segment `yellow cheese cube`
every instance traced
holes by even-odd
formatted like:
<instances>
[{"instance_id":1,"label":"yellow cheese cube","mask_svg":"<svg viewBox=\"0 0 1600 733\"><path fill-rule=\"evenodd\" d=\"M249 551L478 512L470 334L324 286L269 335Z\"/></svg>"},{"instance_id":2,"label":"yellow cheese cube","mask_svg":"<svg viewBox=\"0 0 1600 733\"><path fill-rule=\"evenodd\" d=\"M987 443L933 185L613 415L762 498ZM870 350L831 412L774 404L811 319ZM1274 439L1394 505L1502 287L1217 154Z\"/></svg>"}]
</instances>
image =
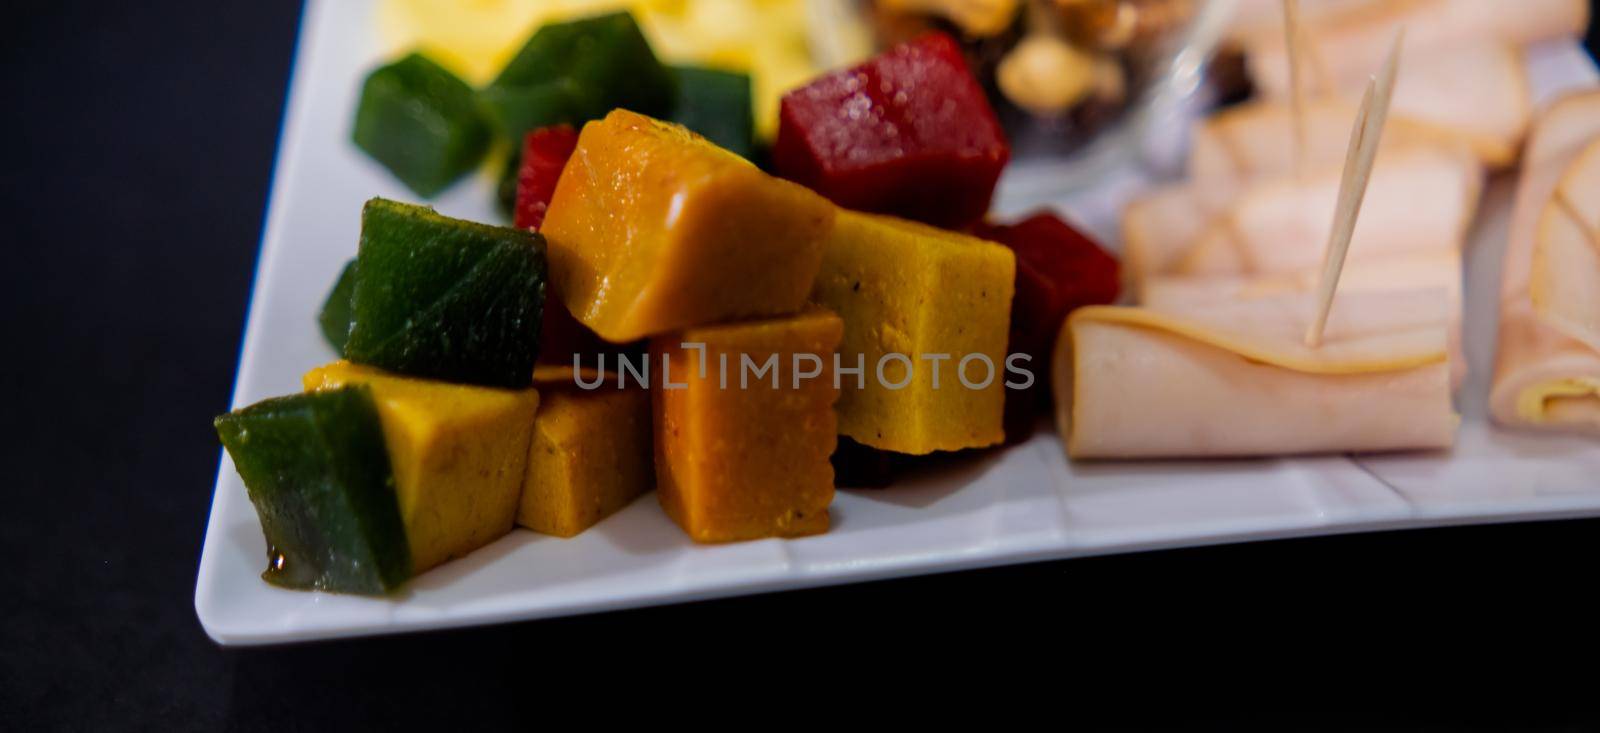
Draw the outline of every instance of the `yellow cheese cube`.
<instances>
[{"instance_id":1,"label":"yellow cheese cube","mask_svg":"<svg viewBox=\"0 0 1600 733\"><path fill-rule=\"evenodd\" d=\"M540 397L535 389L508 390L405 377L341 360L309 371L302 379L308 392L356 384L370 386L376 403L392 466L400 511L412 552L416 573L466 554L508 533L512 528L523 479L533 421Z\"/></svg>"},{"instance_id":2,"label":"yellow cheese cube","mask_svg":"<svg viewBox=\"0 0 1600 733\"><path fill-rule=\"evenodd\" d=\"M839 360L842 368L864 367L863 380L845 374L837 408L840 433L870 447L911 454L989 446L1002 442L1006 349L1016 260L1010 250L1000 245L944 230L889 217L841 211L826 249L811 299L839 314L845 327Z\"/></svg>"},{"instance_id":3,"label":"yellow cheese cube","mask_svg":"<svg viewBox=\"0 0 1600 733\"><path fill-rule=\"evenodd\" d=\"M559 180L541 231L547 239L552 287L575 317L608 341L625 342L690 326L799 311L805 302L835 213L832 204L801 186L766 175L747 161L678 126L619 109L602 120L586 124L573 155Z\"/></svg>"},{"instance_id":4,"label":"yellow cheese cube","mask_svg":"<svg viewBox=\"0 0 1600 733\"><path fill-rule=\"evenodd\" d=\"M666 511L696 542L724 542L770 537L793 537L826 532L834 489L830 457L836 444L836 424L832 407L838 393L832 378L832 356L842 335L838 316L817 308L795 316L692 329L651 340L651 360L658 498ZM700 369L702 348L706 369Z\"/></svg>"},{"instance_id":5,"label":"yellow cheese cube","mask_svg":"<svg viewBox=\"0 0 1600 733\"><path fill-rule=\"evenodd\" d=\"M534 383L542 398L535 422L517 523L534 531L562 537L573 537L631 502L653 486L650 397L645 389L619 389L614 377L606 381L600 373L584 373L583 384L592 385L597 378L603 380L598 388L584 389L574 382L571 367L540 367L535 370Z\"/></svg>"}]
</instances>

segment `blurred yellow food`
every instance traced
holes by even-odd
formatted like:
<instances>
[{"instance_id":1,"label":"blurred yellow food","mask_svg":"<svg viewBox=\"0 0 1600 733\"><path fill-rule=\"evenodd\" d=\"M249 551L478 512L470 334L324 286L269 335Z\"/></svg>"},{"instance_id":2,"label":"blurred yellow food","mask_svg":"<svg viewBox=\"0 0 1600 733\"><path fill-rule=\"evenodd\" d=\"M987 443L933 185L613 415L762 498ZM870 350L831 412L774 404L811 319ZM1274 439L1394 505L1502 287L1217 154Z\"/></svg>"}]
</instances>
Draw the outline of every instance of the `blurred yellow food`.
<instances>
[{"instance_id":1,"label":"blurred yellow food","mask_svg":"<svg viewBox=\"0 0 1600 733\"><path fill-rule=\"evenodd\" d=\"M957 25L966 34L979 38L995 36L1008 29L1018 14L1020 0L880 0L881 6L891 11L934 14L945 18Z\"/></svg>"},{"instance_id":2,"label":"blurred yellow food","mask_svg":"<svg viewBox=\"0 0 1600 733\"><path fill-rule=\"evenodd\" d=\"M658 54L669 63L690 63L752 73L758 133L767 138L775 131L778 102L783 94L821 72L813 60L808 38L809 19L806 0L381 0L376 18L385 50L392 55L419 47L475 85L489 82L540 24L616 10L630 10L637 18ZM868 53L863 33L860 40L851 40L850 58L830 59L833 64L852 61Z\"/></svg>"}]
</instances>

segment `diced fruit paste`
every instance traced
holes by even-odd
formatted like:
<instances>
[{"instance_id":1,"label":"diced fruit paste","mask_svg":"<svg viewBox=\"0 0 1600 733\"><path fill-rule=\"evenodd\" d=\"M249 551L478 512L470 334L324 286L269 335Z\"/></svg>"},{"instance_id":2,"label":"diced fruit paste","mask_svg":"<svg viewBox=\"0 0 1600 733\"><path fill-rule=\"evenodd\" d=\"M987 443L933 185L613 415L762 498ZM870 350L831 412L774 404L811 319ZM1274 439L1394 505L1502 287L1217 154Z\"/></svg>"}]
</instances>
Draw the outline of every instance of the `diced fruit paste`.
<instances>
[{"instance_id":1,"label":"diced fruit paste","mask_svg":"<svg viewBox=\"0 0 1600 733\"><path fill-rule=\"evenodd\" d=\"M372 72L363 86L352 137L356 145L380 162L418 195L429 199L478 165L490 143L490 130L479 109L473 90L438 64L419 54L412 54Z\"/></svg>"},{"instance_id":2,"label":"diced fruit paste","mask_svg":"<svg viewBox=\"0 0 1600 733\"><path fill-rule=\"evenodd\" d=\"M504 535L512 528L523 481L531 430L540 397L534 389L506 390L411 378L341 361L314 369L303 376L304 388L313 393L359 385L370 389L379 416L400 513L417 573L466 554Z\"/></svg>"},{"instance_id":3,"label":"diced fruit paste","mask_svg":"<svg viewBox=\"0 0 1600 733\"><path fill-rule=\"evenodd\" d=\"M553 288L578 320L609 341L622 342L695 325L795 312L803 305L820 261L822 246L834 218L834 206L803 187L768 176L747 161L680 127L620 109L584 127L575 151L559 181L541 232L548 238Z\"/></svg>"},{"instance_id":4,"label":"diced fruit paste","mask_svg":"<svg viewBox=\"0 0 1600 733\"><path fill-rule=\"evenodd\" d=\"M696 328L655 338L651 343L657 494L666 513L696 542L719 542L816 534L827 531L834 484L829 458L835 448L836 422L832 407L839 393L832 378L832 357L842 335L843 324L835 314L818 308L794 316ZM706 369L701 370L700 350L684 344L703 344Z\"/></svg>"},{"instance_id":5,"label":"diced fruit paste","mask_svg":"<svg viewBox=\"0 0 1600 733\"><path fill-rule=\"evenodd\" d=\"M1002 420L1006 373L1006 346L1016 260L1007 248L962 234L888 217L841 211L812 293L813 300L839 314L845 325L840 364L866 369L861 379L845 379L838 405L840 433L870 447L910 454L990 446L1004 440ZM964 371L976 390L961 383L962 361L970 359Z\"/></svg>"},{"instance_id":6,"label":"diced fruit paste","mask_svg":"<svg viewBox=\"0 0 1600 733\"><path fill-rule=\"evenodd\" d=\"M412 559L395 492L393 476L377 408L369 389L357 387L270 399L216 418L215 427L255 506L269 548L268 567L263 576L268 582L290 588L380 595L396 589L412 575Z\"/></svg>"},{"instance_id":7,"label":"diced fruit paste","mask_svg":"<svg viewBox=\"0 0 1600 733\"><path fill-rule=\"evenodd\" d=\"M446 218L427 208L373 198L364 208L352 309L354 315L343 354L349 360L409 375L509 388L528 387L537 355L545 277L544 242L535 232Z\"/></svg>"},{"instance_id":8,"label":"diced fruit paste","mask_svg":"<svg viewBox=\"0 0 1600 733\"><path fill-rule=\"evenodd\" d=\"M895 47L857 67L828 74L783 97L778 133L771 156L778 175L806 185L846 208L890 214L956 229L980 219L987 211L997 180L1010 155L1009 146L983 91L966 66L956 42L944 34L932 34Z\"/></svg>"},{"instance_id":9,"label":"diced fruit paste","mask_svg":"<svg viewBox=\"0 0 1600 733\"><path fill-rule=\"evenodd\" d=\"M650 392L640 388L619 388L615 381L596 371L584 374L584 385L600 384L591 390L579 386L570 367L540 367L535 373L535 385L540 391L540 405L536 417L517 523L537 532L563 537L574 536L630 503L653 486Z\"/></svg>"}]
</instances>

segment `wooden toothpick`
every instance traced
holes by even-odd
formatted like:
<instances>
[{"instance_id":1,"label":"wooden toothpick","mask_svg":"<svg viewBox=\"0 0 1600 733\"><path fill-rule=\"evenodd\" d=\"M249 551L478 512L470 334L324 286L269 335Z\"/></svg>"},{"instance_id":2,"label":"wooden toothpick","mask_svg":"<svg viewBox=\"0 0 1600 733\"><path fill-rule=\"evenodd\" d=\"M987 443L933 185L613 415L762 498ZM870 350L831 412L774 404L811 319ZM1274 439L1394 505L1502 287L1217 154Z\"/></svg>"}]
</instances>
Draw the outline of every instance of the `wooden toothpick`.
<instances>
[{"instance_id":1,"label":"wooden toothpick","mask_svg":"<svg viewBox=\"0 0 1600 733\"><path fill-rule=\"evenodd\" d=\"M1305 335L1305 345L1315 348L1320 345L1370 177L1392 97L1404 33L1403 29L1397 35L1382 69L1377 77L1370 79L1358 110L1341 180L1335 211L1317 291L1318 307L1316 314Z\"/></svg>"},{"instance_id":2,"label":"wooden toothpick","mask_svg":"<svg viewBox=\"0 0 1600 733\"><path fill-rule=\"evenodd\" d=\"M1307 169L1306 150L1305 88L1302 72L1302 35L1298 0L1282 0L1287 63L1288 67L1291 113L1292 160L1296 174L1303 177Z\"/></svg>"}]
</instances>

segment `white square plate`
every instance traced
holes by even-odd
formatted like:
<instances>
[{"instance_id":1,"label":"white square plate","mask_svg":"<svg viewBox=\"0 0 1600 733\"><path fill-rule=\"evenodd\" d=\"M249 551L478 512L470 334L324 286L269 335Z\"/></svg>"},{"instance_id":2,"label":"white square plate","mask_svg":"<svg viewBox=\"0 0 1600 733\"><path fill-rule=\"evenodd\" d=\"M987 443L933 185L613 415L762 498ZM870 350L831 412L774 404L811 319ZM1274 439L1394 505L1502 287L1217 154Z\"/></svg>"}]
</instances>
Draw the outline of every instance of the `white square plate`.
<instances>
[{"instance_id":1,"label":"white square plate","mask_svg":"<svg viewBox=\"0 0 1600 733\"><path fill-rule=\"evenodd\" d=\"M194 601L207 634L222 644L258 644L473 625L1021 562L1168 547L1391 528L1600 514L1600 445L1576 439L1519 436L1489 426L1484 409L1495 331L1495 294L1511 181L1499 179L1490 189L1468 258L1468 344L1473 375L1460 394L1465 421L1457 449L1448 454L1075 465L1065 460L1054 433L1043 431L1021 446L952 461L940 470L910 477L886 491L841 491L833 507L834 529L821 537L696 547L647 496L575 539L563 540L519 530L479 552L418 577L399 598L379 599L280 590L260 580L266 549L254 510L230 461L222 455ZM313 319L337 271L356 249L361 203L375 195L410 201L415 197L347 142L357 92L365 72L380 60L368 0L309 0L306 8L234 399L235 407L298 390L301 373L334 357L319 336ZM1533 83L1541 100L1570 86L1595 83L1592 60L1571 43L1532 51ZM1120 201L1148 182L1131 170L1081 199L1055 203L1114 243L1114 214ZM493 222L489 180L459 185L433 204L449 215ZM999 211L1016 214L1028 172L1020 167L1002 184Z\"/></svg>"}]
</instances>

